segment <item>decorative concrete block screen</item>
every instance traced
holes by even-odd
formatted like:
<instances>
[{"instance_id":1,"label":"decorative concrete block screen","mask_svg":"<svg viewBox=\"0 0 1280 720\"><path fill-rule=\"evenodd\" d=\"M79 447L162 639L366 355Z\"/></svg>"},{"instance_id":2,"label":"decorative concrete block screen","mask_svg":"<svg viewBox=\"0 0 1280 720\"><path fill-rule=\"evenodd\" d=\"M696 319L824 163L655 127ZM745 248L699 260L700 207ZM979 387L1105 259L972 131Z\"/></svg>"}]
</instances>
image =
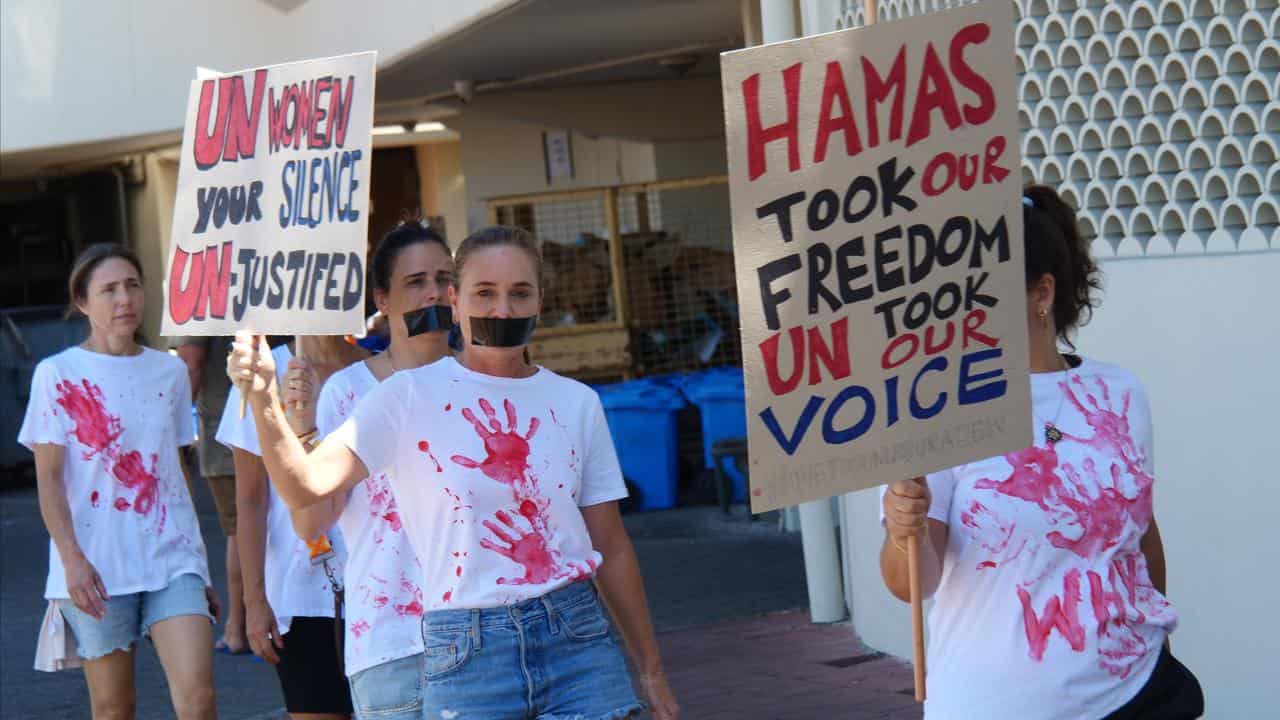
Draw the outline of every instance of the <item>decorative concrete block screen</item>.
<instances>
[{"instance_id":1,"label":"decorative concrete block screen","mask_svg":"<svg viewBox=\"0 0 1280 720\"><path fill-rule=\"evenodd\" d=\"M1094 251L1100 258L1280 249L1280 164L1276 163L1280 115L1280 13L1277 0L1135 0L1129 3L1094 0L1012 0L1019 17L1016 28L1024 180L1051 183L1080 211L1081 230L1094 240ZM879 19L888 20L965 4L971 0L880 0ZM857 27L864 23L862 0L843 0L835 28Z\"/></svg>"}]
</instances>

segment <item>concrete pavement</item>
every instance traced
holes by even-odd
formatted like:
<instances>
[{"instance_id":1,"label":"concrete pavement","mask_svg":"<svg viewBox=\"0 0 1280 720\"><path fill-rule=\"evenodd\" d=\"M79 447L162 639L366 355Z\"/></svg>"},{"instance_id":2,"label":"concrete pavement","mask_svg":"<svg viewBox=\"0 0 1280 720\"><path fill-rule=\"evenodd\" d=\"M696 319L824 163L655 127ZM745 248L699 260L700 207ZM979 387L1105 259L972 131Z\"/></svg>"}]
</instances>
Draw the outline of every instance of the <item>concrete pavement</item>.
<instances>
[{"instance_id":1,"label":"concrete pavement","mask_svg":"<svg viewBox=\"0 0 1280 720\"><path fill-rule=\"evenodd\" d=\"M626 517L641 561L654 617L672 679L688 718L745 718L767 720L822 718L919 718L909 696L898 693L911 684L909 668L887 658L868 658L848 625L816 626L808 623L799 535L779 533L776 522L747 523L740 514L727 520L714 508L694 508ZM89 718L87 689L79 672L41 673L31 670L36 633L44 608L41 592L47 568L47 541L33 487L0 491L0 718ZM220 717L235 720L274 720L283 716L277 680L271 668L246 656L214 656ZM162 671L150 646L138 652L138 719L173 718ZM216 585L225 589L224 546L206 487L200 482L195 496Z\"/></svg>"}]
</instances>

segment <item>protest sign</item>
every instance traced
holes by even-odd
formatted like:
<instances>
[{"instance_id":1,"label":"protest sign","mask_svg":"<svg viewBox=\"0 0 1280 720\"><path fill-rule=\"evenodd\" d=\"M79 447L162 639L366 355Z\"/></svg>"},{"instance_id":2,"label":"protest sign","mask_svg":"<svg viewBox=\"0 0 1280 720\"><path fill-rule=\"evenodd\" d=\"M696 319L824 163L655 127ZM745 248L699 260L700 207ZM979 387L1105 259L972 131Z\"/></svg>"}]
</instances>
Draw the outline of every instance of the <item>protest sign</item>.
<instances>
[{"instance_id":1,"label":"protest sign","mask_svg":"<svg viewBox=\"0 0 1280 720\"><path fill-rule=\"evenodd\" d=\"M170 336L229 335L238 329L280 334L362 334L364 327L364 293L373 113L375 54L371 52L271 66L226 74L201 71L192 83L187 107L166 279L162 334Z\"/></svg>"},{"instance_id":2,"label":"protest sign","mask_svg":"<svg viewBox=\"0 0 1280 720\"><path fill-rule=\"evenodd\" d=\"M1012 12L1008 3L999 1L723 54L722 63L735 253L746 383L753 512L767 510L902 479L1029 446L1032 442Z\"/></svg>"}]
</instances>

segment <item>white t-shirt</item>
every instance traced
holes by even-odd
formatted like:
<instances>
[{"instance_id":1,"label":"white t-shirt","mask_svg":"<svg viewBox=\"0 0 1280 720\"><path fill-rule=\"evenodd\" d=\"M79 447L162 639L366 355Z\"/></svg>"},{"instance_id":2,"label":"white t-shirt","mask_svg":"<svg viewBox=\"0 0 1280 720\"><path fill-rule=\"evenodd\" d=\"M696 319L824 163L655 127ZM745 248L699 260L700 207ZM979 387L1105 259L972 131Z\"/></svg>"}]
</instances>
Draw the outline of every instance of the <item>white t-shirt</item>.
<instances>
[{"instance_id":1,"label":"white t-shirt","mask_svg":"<svg viewBox=\"0 0 1280 720\"><path fill-rule=\"evenodd\" d=\"M425 367L398 372L367 393L351 417L332 434L359 456L371 473L385 472L393 488L406 532L422 564L425 610L507 606L593 576L603 557L593 549L580 508L616 500L627 494L598 396L584 385L541 368L531 377L520 379L495 377L472 372L448 357Z\"/></svg>"},{"instance_id":2,"label":"white t-shirt","mask_svg":"<svg viewBox=\"0 0 1280 720\"><path fill-rule=\"evenodd\" d=\"M927 477L933 497L929 516L948 525L948 543L941 581L929 617L927 718L933 719L999 717L1039 720L1103 717L1135 696L1152 672L1168 633L1176 627L1177 617L1167 600L1153 587L1139 543L1151 523L1154 474L1152 426L1146 391L1133 374L1118 367L1087 359L1068 372L1031 375L1035 445L1025 450L949 469ZM1056 445L1045 439L1045 423L1051 423L1063 433Z\"/></svg>"},{"instance_id":3,"label":"white t-shirt","mask_svg":"<svg viewBox=\"0 0 1280 720\"><path fill-rule=\"evenodd\" d=\"M338 522L347 547L345 575L346 605L345 669L349 676L373 666L423 652L423 644L420 626L423 609L423 594L419 584L422 570L403 527L395 497L384 473L378 473L355 486L349 493L346 506ZM316 424L321 437L330 433L351 415L359 401L379 383L364 362L357 362L334 374L324 383L317 404Z\"/></svg>"},{"instance_id":4,"label":"white t-shirt","mask_svg":"<svg viewBox=\"0 0 1280 720\"><path fill-rule=\"evenodd\" d=\"M264 560L264 580L267 599L276 616L277 626L282 634L287 633L294 617L334 617L333 591L321 564L312 564L307 544L294 532L288 507L273 488L269 487L266 546ZM239 418L240 396L239 389L233 385L215 438L219 443L261 456L260 445L252 412L247 409L244 418ZM337 556L327 561L335 576L341 576L345 550L340 531L332 530L327 534ZM292 354L286 343L272 349L278 377L282 379Z\"/></svg>"},{"instance_id":5,"label":"white t-shirt","mask_svg":"<svg viewBox=\"0 0 1280 720\"><path fill-rule=\"evenodd\" d=\"M179 461L178 448L194 442L189 377L185 365L175 357L146 347L135 356L113 356L74 347L40 361L34 372L30 398L18 440L32 450L37 443L64 446L63 481L77 541L112 596L160 590L181 574L194 573L211 585L203 540ZM50 541L49 570L44 596L49 599L68 599L64 568L56 546Z\"/></svg>"}]
</instances>

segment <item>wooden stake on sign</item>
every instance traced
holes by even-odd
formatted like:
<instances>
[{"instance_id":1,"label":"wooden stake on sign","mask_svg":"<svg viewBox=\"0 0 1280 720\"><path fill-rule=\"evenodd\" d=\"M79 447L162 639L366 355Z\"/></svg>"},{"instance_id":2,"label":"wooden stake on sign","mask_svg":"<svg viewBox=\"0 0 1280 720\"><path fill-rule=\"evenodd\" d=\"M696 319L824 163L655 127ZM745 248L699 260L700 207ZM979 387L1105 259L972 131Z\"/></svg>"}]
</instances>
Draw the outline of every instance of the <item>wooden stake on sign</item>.
<instances>
[{"instance_id":1,"label":"wooden stake on sign","mask_svg":"<svg viewBox=\"0 0 1280 720\"><path fill-rule=\"evenodd\" d=\"M924 642L923 609L919 564L920 554L920 545L918 536L913 536L908 539L907 547L910 599L912 620L915 699L919 702L924 702L926 698L926 666ZM877 0L864 0L865 26L869 26L877 22L878 16Z\"/></svg>"},{"instance_id":2,"label":"wooden stake on sign","mask_svg":"<svg viewBox=\"0 0 1280 720\"><path fill-rule=\"evenodd\" d=\"M918 536L913 535L908 540L908 564L910 599L912 618L913 646L913 659L915 694L916 702L924 702L926 698L925 681L926 666L925 659L922 599L919 564L920 546Z\"/></svg>"}]
</instances>

